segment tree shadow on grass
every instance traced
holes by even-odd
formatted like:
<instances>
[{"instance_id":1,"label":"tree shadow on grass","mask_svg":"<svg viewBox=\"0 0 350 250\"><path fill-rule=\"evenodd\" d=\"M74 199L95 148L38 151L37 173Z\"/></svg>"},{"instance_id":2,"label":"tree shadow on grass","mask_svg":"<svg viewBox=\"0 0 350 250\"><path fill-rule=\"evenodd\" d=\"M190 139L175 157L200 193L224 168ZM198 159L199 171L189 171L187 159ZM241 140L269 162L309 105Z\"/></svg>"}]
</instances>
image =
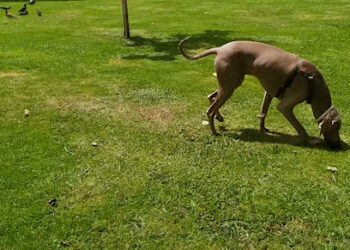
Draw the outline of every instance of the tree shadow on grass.
<instances>
[{"instance_id":1,"label":"tree shadow on grass","mask_svg":"<svg viewBox=\"0 0 350 250\"><path fill-rule=\"evenodd\" d=\"M139 59L143 59L159 61L171 61L176 59L179 54L178 47L179 42L183 39L187 37L191 37L185 47L189 49L197 49L201 48L206 49L213 47L217 47L232 41L238 40L259 41L255 39L247 37L232 38L232 32L227 31L213 30L207 30L203 32L196 34L189 34L183 33L179 34L175 34L167 38L149 38L138 36L134 36L131 40L127 42L127 47L149 47L153 48L154 52L135 51L135 54L124 56L121 58L130 60ZM260 42L269 43L274 41L268 40L259 40Z\"/></svg>"},{"instance_id":2,"label":"tree shadow on grass","mask_svg":"<svg viewBox=\"0 0 350 250\"><path fill-rule=\"evenodd\" d=\"M277 132L271 132L267 134L262 135L259 130L255 129L247 128L249 129L244 129L238 130L238 133L226 132L225 136L231 137L237 140L248 142L274 143L277 144L286 144L303 147L320 149L328 151L341 152L348 151L350 148L348 144L342 141L341 143L342 145L341 149L333 149L329 148L323 139L321 144L316 147L312 147L306 143L301 140L299 136L295 135L291 135Z\"/></svg>"}]
</instances>

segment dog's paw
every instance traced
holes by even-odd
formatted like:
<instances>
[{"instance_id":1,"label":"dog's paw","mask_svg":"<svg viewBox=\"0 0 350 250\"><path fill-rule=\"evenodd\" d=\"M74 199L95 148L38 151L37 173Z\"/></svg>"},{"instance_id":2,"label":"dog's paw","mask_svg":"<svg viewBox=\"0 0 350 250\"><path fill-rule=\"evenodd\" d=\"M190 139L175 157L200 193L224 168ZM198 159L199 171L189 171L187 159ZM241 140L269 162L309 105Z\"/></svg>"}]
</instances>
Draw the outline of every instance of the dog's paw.
<instances>
[{"instance_id":1,"label":"dog's paw","mask_svg":"<svg viewBox=\"0 0 350 250\"><path fill-rule=\"evenodd\" d=\"M220 122L224 122L224 118L220 115L216 115L215 118L216 120Z\"/></svg>"},{"instance_id":2,"label":"dog's paw","mask_svg":"<svg viewBox=\"0 0 350 250\"><path fill-rule=\"evenodd\" d=\"M263 134L269 133L270 131L270 130L264 127L261 127L260 129L260 133Z\"/></svg>"},{"instance_id":3,"label":"dog's paw","mask_svg":"<svg viewBox=\"0 0 350 250\"><path fill-rule=\"evenodd\" d=\"M212 135L215 137L221 136L222 135L216 132L212 132Z\"/></svg>"},{"instance_id":4,"label":"dog's paw","mask_svg":"<svg viewBox=\"0 0 350 250\"><path fill-rule=\"evenodd\" d=\"M307 137L307 141L310 146L314 147L320 145L322 141L320 139L316 138L309 137L308 139Z\"/></svg>"}]
</instances>

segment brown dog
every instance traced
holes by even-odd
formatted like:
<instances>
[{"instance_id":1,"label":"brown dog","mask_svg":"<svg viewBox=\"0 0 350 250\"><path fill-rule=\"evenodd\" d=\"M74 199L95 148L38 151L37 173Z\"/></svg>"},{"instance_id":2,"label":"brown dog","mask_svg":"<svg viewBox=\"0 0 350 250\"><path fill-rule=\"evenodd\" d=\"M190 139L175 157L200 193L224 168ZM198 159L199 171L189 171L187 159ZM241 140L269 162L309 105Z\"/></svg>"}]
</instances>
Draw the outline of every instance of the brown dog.
<instances>
[{"instance_id":1,"label":"brown dog","mask_svg":"<svg viewBox=\"0 0 350 250\"><path fill-rule=\"evenodd\" d=\"M281 100L277 108L293 126L297 131L301 137L312 145L320 142L309 137L304 128L296 118L293 112L294 107L298 104L306 100L312 107L313 114L319 124L320 134L323 134L326 142L333 147L340 147L340 141L339 130L341 126L341 120L338 112L332 105L330 93L323 77L314 65L308 61L300 58L293 54L284 51L276 47L258 42L246 41L238 41L229 43L217 48L212 48L192 57L188 55L183 51L182 46L187 39L183 39L179 44L179 51L186 58L190 60L196 60L212 54L216 55L215 64L215 68L218 80L218 90L208 96L211 105L207 112L210 127L213 134L217 135L214 124L214 118L223 122L223 118L219 112L219 110L226 101L242 83L245 75L253 75L259 80L266 92L263 101L259 116L260 120L260 130L263 134L268 131L265 127L265 119L271 100L275 97Z\"/></svg>"}]
</instances>

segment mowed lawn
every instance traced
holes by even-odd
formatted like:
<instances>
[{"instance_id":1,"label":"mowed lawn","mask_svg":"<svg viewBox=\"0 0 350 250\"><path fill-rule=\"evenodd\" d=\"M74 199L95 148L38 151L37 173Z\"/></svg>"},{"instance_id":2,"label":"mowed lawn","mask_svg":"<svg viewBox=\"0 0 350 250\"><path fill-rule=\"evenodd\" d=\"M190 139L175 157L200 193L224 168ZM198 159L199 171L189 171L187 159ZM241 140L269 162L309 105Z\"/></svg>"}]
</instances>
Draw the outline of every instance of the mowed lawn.
<instances>
[{"instance_id":1,"label":"mowed lawn","mask_svg":"<svg viewBox=\"0 0 350 250\"><path fill-rule=\"evenodd\" d=\"M350 41L350 2L342 0L327 1L189 0L129 0L129 10L132 41L122 39L122 21L120 0L91 1L39 1L29 8L29 16L9 20L1 10L0 17L0 249L211 249L350 249L350 102ZM325 77L331 92L333 103L339 110L343 120L341 135L344 150L338 152L329 150L324 144L317 148L311 148L299 140L293 128L275 108L278 101L273 101L266 122L267 127L278 134L262 136L259 132L258 114L264 91L255 78L249 76L222 109L226 122L216 126L223 136L211 137L209 126L201 125L206 119L205 111L209 106L207 95L216 90L216 80L213 76L213 56L192 63L178 54L177 43L188 35L192 37L185 46L191 54L234 40L253 40L268 43L294 53L315 63ZM318 129L309 105L303 103L295 109L296 115L311 135L318 136ZM12 5L11 13L15 14L24 2L1 2L0 6ZM43 18L36 17L35 8L40 8ZM337 167L338 173L328 172L327 167ZM54 206L47 204L52 199L58 200ZM30 115L25 118L24 109L29 109Z\"/></svg>"}]
</instances>

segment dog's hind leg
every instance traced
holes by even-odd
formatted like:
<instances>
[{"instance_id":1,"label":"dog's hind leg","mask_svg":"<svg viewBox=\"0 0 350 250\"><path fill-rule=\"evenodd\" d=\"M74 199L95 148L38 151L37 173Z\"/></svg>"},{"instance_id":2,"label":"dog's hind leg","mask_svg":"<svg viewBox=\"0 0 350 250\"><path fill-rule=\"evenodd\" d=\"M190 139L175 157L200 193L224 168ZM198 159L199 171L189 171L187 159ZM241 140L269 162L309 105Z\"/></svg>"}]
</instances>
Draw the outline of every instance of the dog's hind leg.
<instances>
[{"instance_id":1,"label":"dog's hind leg","mask_svg":"<svg viewBox=\"0 0 350 250\"><path fill-rule=\"evenodd\" d=\"M218 92L214 101L210 107L207 111L207 114L209 122L210 127L213 135L218 135L218 134L215 129L214 118L218 111L229 98L233 93L235 89L239 87L242 83L244 79L244 76L237 74L233 75L231 71L231 73L229 76L233 77L228 77L224 73L221 78L219 72L218 75L218 81L219 87Z\"/></svg>"},{"instance_id":2,"label":"dog's hind leg","mask_svg":"<svg viewBox=\"0 0 350 250\"><path fill-rule=\"evenodd\" d=\"M208 94L208 99L211 105L215 100L218 92L216 89L216 91L212 93L209 96ZM224 119L218 110L215 115L215 120L216 118L219 122L223 122L224 120Z\"/></svg>"},{"instance_id":3,"label":"dog's hind leg","mask_svg":"<svg viewBox=\"0 0 350 250\"><path fill-rule=\"evenodd\" d=\"M258 116L260 119L260 133L264 134L269 131L265 126L265 119L267 115L268 110L271 102L273 98L271 95L270 95L265 91L263 102L261 107L260 112Z\"/></svg>"},{"instance_id":4,"label":"dog's hind leg","mask_svg":"<svg viewBox=\"0 0 350 250\"><path fill-rule=\"evenodd\" d=\"M210 107L207 111L207 114L209 122L210 127L213 135L218 135L218 133L216 131L214 121L215 116L218 111L227 100L232 94L233 93L233 89L228 91L227 90L219 89L216 97L214 101Z\"/></svg>"}]
</instances>

